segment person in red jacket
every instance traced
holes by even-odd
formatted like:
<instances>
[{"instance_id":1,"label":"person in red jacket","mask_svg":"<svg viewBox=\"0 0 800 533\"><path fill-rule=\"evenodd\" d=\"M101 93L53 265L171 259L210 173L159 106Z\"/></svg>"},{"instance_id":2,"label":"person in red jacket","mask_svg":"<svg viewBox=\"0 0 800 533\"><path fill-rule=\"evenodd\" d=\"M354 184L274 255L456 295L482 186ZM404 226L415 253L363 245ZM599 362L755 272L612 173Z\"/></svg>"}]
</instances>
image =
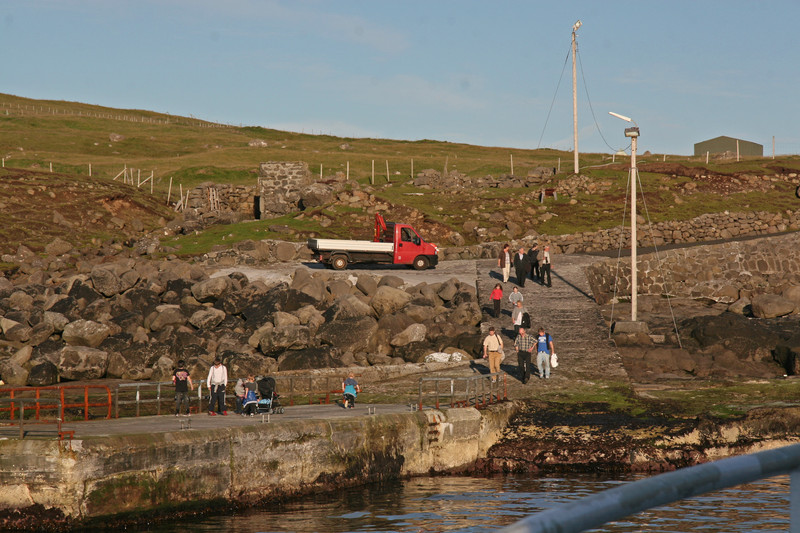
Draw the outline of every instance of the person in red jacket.
<instances>
[{"instance_id":1,"label":"person in red jacket","mask_svg":"<svg viewBox=\"0 0 800 533\"><path fill-rule=\"evenodd\" d=\"M501 310L501 303L503 296L502 284L498 283L490 294L490 297L493 302L494 315L495 319L499 317Z\"/></svg>"}]
</instances>

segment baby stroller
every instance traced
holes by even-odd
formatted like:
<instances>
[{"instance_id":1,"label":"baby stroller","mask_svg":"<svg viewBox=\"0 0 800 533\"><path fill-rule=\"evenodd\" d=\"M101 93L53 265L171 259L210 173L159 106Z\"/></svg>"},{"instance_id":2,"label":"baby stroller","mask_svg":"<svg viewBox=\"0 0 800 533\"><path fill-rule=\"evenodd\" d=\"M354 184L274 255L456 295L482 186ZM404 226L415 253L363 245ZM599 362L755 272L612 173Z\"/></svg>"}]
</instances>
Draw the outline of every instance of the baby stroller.
<instances>
[{"instance_id":1,"label":"baby stroller","mask_svg":"<svg viewBox=\"0 0 800 533\"><path fill-rule=\"evenodd\" d=\"M276 384L274 378L269 377L265 377L257 381L257 384L260 397L257 406L257 412L262 414L264 413L281 414L285 411L278 401L279 395L275 392Z\"/></svg>"}]
</instances>

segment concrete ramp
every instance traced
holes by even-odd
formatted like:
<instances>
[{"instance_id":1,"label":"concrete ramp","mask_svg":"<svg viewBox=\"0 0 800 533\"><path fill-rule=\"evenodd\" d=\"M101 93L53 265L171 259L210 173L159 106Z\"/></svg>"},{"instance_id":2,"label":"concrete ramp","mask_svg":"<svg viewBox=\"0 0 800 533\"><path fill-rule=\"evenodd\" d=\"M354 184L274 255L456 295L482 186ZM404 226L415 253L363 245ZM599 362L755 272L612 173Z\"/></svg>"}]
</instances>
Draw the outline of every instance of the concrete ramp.
<instances>
[{"instance_id":1,"label":"concrete ramp","mask_svg":"<svg viewBox=\"0 0 800 533\"><path fill-rule=\"evenodd\" d=\"M629 381L620 356L614 343L610 340L607 327L601 317L599 307L593 299L584 271L584 267L603 258L593 256L560 254L552 256L552 287L548 288L528 279L520 290L524 297L524 305L531 317L532 329L537 330L540 325L552 335L556 352L559 358L559 367L551 372L551 380L570 379ZM484 311L483 334L492 325L503 334L506 356L503 369L516 377L516 353L513 349L513 332L508 297L516 283L513 269L508 283L502 283L502 275L495 259L478 261L478 283L479 299ZM489 297L494 285L499 282L503 285L504 297L501 318L495 319L492 315L492 303Z\"/></svg>"}]
</instances>

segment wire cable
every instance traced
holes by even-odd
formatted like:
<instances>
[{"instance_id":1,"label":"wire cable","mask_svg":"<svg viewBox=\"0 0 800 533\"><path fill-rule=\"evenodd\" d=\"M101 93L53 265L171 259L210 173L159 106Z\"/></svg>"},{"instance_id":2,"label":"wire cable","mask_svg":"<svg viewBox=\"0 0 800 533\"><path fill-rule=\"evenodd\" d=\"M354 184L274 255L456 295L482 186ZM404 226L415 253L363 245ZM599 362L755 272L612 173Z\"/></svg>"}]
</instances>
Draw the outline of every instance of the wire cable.
<instances>
[{"instance_id":1,"label":"wire cable","mask_svg":"<svg viewBox=\"0 0 800 533\"><path fill-rule=\"evenodd\" d=\"M570 53L568 49L562 69L552 101L549 109L547 115L539 141L537 147L538 150L541 146L541 142L545 132L551 113L553 109L558 90L560 86Z\"/></svg>"},{"instance_id":2,"label":"wire cable","mask_svg":"<svg viewBox=\"0 0 800 533\"><path fill-rule=\"evenodd\" d=\"M589 105L592 116L597 130L606 146L613 151L617 150L611 146L604 136L600 128L595 115L592 104L587 85L586 80L585 74L583 70L581 58L577 51L578 51L577 42L576 44L576 54L578 58L578 64L580 65L581 75L583 82L584 88Z\"/></svg>"},{"instance_id":3,"label":"wire cable","mask_svg":"<svg viewBox=\"0 0 800 533\"><path fill-rule=\"evenodd\" d=\"M671 304L671 300L667 284L667 279L664 274L663 267L659 254L658 248L656 244L651 221L645 198L640 178L638 182L639 189L644 207L651 239L653 244L654 249L659 271L664 283L664 294L667 300L679 347L683 348L673 308ZM638 178L638 167L636 173Z\"/></svg>"},{"instance_id":4,"label":"wire cable","mask_svg":"<svg viewBox=\"0 0 800 533\"><path fill-rule=\"evenodd\" d=\"M616 266L613 291L611 313L609 323L609 338L611 338L613 323L614 325L614 310L617 299L617 293L619 282L619 274L621 258L621 254L625 232L625 221L627 217L627 211L630 186L631 172L629 168L628 179L626 186L626 195L624 205L618 250L618 254Z\"/></svg>"}]
</instances>

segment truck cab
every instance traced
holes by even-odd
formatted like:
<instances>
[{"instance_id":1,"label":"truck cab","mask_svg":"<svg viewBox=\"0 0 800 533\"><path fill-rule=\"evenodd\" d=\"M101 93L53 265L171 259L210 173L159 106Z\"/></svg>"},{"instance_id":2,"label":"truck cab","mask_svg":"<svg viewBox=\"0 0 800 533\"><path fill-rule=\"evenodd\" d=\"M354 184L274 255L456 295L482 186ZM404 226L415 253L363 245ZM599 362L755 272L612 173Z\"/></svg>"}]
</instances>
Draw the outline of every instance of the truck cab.
<instances>
[{"instance_id":1,"label":"truck cab","mask_svg":"<svg viewBox=\"0 0 800 533\"><path fill-rule=\"evenodd\" d=\"M380 213L375 213L375 242L390 242L394 244L393 255L393 264L408 264L419 270L423 270L438 264L438 248L434 245L423 240L412 226L402 223L386 222Z\"/></svg>"}]
</instances>

